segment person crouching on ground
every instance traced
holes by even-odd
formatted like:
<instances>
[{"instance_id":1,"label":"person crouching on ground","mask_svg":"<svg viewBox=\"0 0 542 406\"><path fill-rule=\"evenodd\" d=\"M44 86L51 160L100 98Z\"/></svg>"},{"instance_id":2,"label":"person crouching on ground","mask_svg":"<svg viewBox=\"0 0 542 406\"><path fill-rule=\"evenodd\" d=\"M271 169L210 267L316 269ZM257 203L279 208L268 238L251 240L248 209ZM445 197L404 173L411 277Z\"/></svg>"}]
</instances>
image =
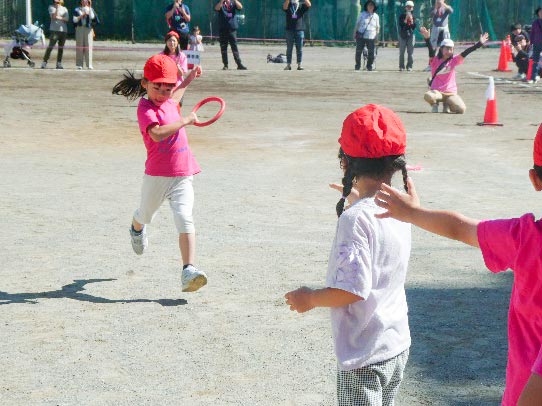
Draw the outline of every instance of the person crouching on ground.
<instances>
[{"instance_id":1,"label":"person crouching on ground","mask_svg":"<svg viewBox=\"0 0 542 406\"><path fill-rule=\"evenodd\" d=\"M431 65L431 72L432 76L428 83L430 90L425 93L424 100L432 106L432 112L437 113L439 108L439 103L443 103L443 112L462 114L466 111L466 105L457 93L457 87L455 75L455 67L463 63L465 58L472 52L481 47L488 39L488 33L482 34L478 42L465 50L460 55L454 55L454 42L450 39L443 39L437 55L430 41L430 33L425 27L421 27L420 32L424 38L429 50L429 57L432 58Z\"/></svg>"}]
</instances>

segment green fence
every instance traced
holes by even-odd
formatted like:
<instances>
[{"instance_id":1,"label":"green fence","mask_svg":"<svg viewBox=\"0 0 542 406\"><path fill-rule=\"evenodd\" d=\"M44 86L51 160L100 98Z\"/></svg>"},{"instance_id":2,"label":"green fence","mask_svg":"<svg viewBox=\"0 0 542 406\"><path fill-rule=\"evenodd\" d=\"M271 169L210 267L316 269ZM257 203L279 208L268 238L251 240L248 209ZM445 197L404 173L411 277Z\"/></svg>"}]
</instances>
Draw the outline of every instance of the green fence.
<instances>
[{"instance_id":1,"label":"green fence","mask_svg":"<svg viewBox=\"0 0 542 406\"><path fill-rule=\"evenodd\" d=\"M478 37L481 30L488 31L493 40L502 39L508 32L511 24L518 21L524 24L531 24L535 9L542 0L452 0L447 2L455 9L449 20L453 40L468 41ZM96 30L99 39L132 39L136 41L160 40L167 30L164 14L164 9L172 0L94 0L94 7L101 19L101 24ZM313 6L307 18L307 38L312 40L333 41L351 40L353 28L360 9L359 0L312 0ZM281 8L283 0L244 0L245 25L240 26L238 37L266 40L283 38L284 22L284 14ZM214 4L214 0L184 0L192 12L192 24L199 25L204 36L216 35ZM8 35L19 25L25 23L25 0L0 0L0 35ZM403 2L376 0L381 21L381 40L394 41L397 37L397 17L401 12ZM37 20L48 29L49 21L47 9L51 1L43 0L32 0L33 20ZM415 16L429 28L430 24L429 15L433 2L429 0L415 1ZM78 2L74 0L66 0L65 5L70 11L70 15Z\"/></svg>"}]
</instances>

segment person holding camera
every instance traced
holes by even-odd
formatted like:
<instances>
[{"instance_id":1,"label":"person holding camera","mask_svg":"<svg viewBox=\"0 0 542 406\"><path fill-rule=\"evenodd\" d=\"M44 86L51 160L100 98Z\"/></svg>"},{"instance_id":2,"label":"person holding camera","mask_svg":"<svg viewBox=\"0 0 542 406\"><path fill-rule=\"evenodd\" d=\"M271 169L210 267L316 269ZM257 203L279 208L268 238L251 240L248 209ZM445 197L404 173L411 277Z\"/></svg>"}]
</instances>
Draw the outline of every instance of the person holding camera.
<instances>
[{"instance_id":1,"label":"person holding camera","mask_svg":"<svg viewBox=\"0 0 542 406\"><path fill-rule=\"evenodd\" d=\"M80 0L80 6L75 9L73 15L73 22L75 26L76 48L76 63L77 69L83 69L83 64L85 60L88 69L93 69L93 54L94 26L100 23L97 15L92 6L91 0Z\"/></svg>"},{"instance_id":2,"label":"person holding camera","mask_svg":"<svg viewBox=\"0 0 542 406\"><path fill-rule=\"evenodd\" d=\"M407 62L406 67L407 71L411 71L413 64L413 54L415 42L415 35L414 31L416 27L416 22L413 14L414 2L409 0L405 4L405 12L400 15L398 20L399 26L399 33L398 37L399 41L399 67L400 71L405 71L405 57L404 59L405 49L407 52Z\"/></svg>"},{"instance_id":3,"label":"person holding camera","mask_svg":"<svg viewBox=\"0 0 542 406\"><path fill-rule=\"evenodd\" d=\"M174 3L166 7L165 17L169 27L180 35L179 44L182 50L188 49L191 16L189 7L183 3L183 0L175 0Z\"/></svg>"},{"instance_id":4,"label":"person holding camera","mask_svg":"<svg viewBox=\"0 0 542 406\"><path fill-rule=\"evenodd\" d=\"M294 43L296 48L296 59L298 66L297 70L303 70L301 65L302 61L302 52L304 37L304 31L305 27L303 18L305 14L311 6L310 0L284 0L283 9L286 15L286 28L285 33L287 45L287 49L286 53L287 59L287 65L284 70L291 70L292 54Z\"/></svg>"},{"instance_id":5,"label":"person holding camera","mask_svg":"<svg viewBox=\"0 0 542 406\"><path fill-rule=\"evenodd\" d=\"M69 20L68 10L64 5L64 0L53 0L53 4L49 6L48 11L51 19L50 28L50 35L49 44L44 56L41 68L45 70L49 58L53 49L58 41L58 47L56 69L63 69L62 64L63 50L67 34L67 23Z\"/></svg>"},{"instance_id":6,"label":"person holding camera","mask_svg":"<svg viewBox=\"0 0 542 406\"><path fill-rule=\"evenodd\" d=\"M237 45L237 31L239 24L236 14L238 10L239 12L243 7L240 1L236 0L217 0L214 9L217 13L219 34L219 40L223 65L223 70L228 70L228 59L227 48L229 43L238 70L246 70L247 68L242 64Z\"/></svg>"}]
</instances>

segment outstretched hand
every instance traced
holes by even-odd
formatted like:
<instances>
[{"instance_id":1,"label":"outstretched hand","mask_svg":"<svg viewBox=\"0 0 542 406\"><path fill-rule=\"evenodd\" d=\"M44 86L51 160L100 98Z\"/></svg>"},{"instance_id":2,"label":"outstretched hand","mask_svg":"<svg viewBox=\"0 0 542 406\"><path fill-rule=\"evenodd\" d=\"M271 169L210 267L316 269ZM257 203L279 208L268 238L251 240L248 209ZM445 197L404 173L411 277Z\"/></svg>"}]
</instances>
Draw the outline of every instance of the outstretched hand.
<instances>
[{"instance_id":1,"label":"outstretched hand","mask_svg":"<svg viewBox=\"0 0 542 406\"><path fill-rule=\"evenodd\" d=\"M360 198L358 190L354 188L352 188L350 193L347 197L348 204L351 205L355 202ZM342 196L344 188L343 185L335 183L331 183L333 184L329 184L329 187L338 191L341 195Z\"/></svg>"},{"instance_id":2,"label":"outstretched hand","mask_svg":"<svg viewBox=\"0 0 542 406\"><path fill-rule=\"evenodd\" d=\"M430 32L427 28L422 26L419 30L422 36L426 39L430 38Z\"/></svg>"},{"instance_id":3,"label":"outstretched hand","mask_svg":"<svg viewBox=\"0 0 542 406\"><path fill-rule=\"evenodd\" d=\"M394 218L401 221L410 222L410 216L413 210L420 207L420 202L415 189L414 183L410 177L407 179L408 193L404 193L384 183L381 184L381 189L377 193L374 200L377 205L386 210L384 213L374 215L378 218Z\"/></svg>"},{"instance_id":4,"label":"outstretched hand","mask_svg":"<svg viewBox=\"0 0 542 406\"><path fill-rule=\"evenodd\" d=\"M480 39L479 40L482 45L486 43L488 41L489 37L488 33L486 32L480 35Z\"/></svg>"},{"instance_id":5,"label":"outstretched hand","mask_svg":"<svg viewBox=\"0 0 542 406\"><path fill-rule=\"evenodd\" d=\"M290 292L285 294L286 304L290 306L290 310L295 311L299 313L303 313L308 311L314 308L310 300L312 289L306 287L302 287Z\"/></svg>"}]
</instances>

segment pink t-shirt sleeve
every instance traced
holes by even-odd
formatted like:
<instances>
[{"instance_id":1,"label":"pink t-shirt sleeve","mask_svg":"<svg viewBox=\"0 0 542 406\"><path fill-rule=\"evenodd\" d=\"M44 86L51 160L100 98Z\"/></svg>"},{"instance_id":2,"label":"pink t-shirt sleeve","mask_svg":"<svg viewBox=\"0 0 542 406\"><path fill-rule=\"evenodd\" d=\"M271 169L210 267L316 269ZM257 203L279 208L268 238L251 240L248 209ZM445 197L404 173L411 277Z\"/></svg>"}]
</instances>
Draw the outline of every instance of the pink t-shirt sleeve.
<instances>
[{"instance_id":1,"label":"pink t-shirt sleeve","mask_svg":"<svg viewBox=\"0 0 542 406\"><path fill-rule=\"evenodd\" d=\"M137 110L137 115L140 131L144 134L150 136L147 131L150 125L153 124L159 125L160 123L155 110L148 108L146 108L140 105L140 106Z\"/></svg>"},{"instance_id":2,"label":"pink t-shirt sleeve","mask_svg":"<svg viewBox=\"0 0 542 406\"><path fill-rule=\"evenodd\" d=\"M509 269L516 270L516 265L521 256L522 251L540 243L540 234L536 232L534 217L532 214L526 214L520 218L484 221L479 224L477 230L478 240L483 256L487 268L493 272L500 272Z\"/></svg>"},{"instance_id":3,"label":"pink t-shirt sleeve","mask_svg":"<svg viewBox=\"0 0 542 406\"><path fill-rule=\"evenodd\" d=\"M532 372L542 376L542 347L541 347L537 358L533 366L532 371Z\"/></svg>"}]
</instances>

